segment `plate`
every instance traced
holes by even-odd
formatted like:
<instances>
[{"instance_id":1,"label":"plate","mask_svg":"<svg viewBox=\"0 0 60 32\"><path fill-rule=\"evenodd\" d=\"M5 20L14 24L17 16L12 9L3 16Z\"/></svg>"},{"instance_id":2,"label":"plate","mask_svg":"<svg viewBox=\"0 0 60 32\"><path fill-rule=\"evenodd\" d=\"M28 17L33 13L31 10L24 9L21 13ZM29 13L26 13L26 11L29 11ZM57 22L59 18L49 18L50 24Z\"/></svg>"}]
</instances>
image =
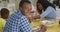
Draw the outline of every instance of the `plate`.
<instances>
[{"instance_id":1,"label":"plate","mask_svg":"<svg viewBox=\"0 0 60 32\"><path fill-rule=\"evenodd\" d=\"M54 21L53 21L46 20L42 21L42 24L47 26L48 27L53 27L54 25Z\"/></svg>"}]
</instances>

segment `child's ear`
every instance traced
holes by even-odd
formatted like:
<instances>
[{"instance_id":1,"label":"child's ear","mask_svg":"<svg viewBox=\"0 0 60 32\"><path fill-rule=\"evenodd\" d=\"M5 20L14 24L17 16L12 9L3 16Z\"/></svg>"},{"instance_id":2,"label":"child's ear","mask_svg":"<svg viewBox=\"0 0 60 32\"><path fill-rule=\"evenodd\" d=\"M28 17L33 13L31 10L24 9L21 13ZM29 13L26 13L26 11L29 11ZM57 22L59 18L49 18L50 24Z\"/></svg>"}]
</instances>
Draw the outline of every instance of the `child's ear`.
<instances>
[{"instance_id":1,"label":"child's ear","mask_svg":"<svg viewBox=\"0 0 60 32\"><path fill-rule=\"evenodd\" d=\"M21 11L24 16L24 12L22 8L23 7L19 7L19 8Z\"/></svg>"}]
</instances>

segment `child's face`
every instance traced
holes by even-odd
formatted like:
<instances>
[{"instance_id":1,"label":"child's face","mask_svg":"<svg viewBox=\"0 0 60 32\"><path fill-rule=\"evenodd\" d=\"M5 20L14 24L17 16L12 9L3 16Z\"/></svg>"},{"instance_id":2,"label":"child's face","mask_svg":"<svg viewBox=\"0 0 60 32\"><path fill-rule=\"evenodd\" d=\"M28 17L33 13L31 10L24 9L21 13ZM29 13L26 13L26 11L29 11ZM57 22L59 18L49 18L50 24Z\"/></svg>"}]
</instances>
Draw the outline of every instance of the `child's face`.
<instances>
[{"instance_id":1,"label":"child's face","mask_svg":"<svg viewBox=\"0 0 60 32\"><path fill-rule=\"evenodd\" d=\"M4 13L2 16L2 18L7 19L9 15L9 13Z\"/></svg>"},{"instance_id":2,"label":"child's face","mask_svg":"<svg viewBox=\"0 0 60 32\"><path fill-rule=\"evenodd\" d=\"M24 3L22 7L23 14L26 15L30 14L32 9L32 5L29 3Z\"/></svg>"}]
</instances>

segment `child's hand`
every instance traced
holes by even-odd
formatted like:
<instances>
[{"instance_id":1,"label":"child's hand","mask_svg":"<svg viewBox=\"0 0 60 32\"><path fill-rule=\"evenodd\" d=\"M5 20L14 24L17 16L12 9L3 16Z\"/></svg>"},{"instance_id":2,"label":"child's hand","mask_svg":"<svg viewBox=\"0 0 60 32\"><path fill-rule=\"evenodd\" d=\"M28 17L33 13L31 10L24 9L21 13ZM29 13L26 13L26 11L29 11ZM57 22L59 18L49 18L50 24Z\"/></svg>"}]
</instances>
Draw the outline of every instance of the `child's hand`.
<instances>
[{"instance_id":1,"label":"child's hand","mask_svg":"<svg viewBox=\"0 0 60 32\"><path fill-rule=\"evenodd\" d=\"M40 14L36 11L35 10L35 15L32 17L35 19L40 19Z\"/></svg>"},{"instance_id":2,"label":"child's hand","mask_svg":"<svg viewBox=\"0 0 60 32\"><path fill-rule=\"evenodd\" d=\"M46 32L47 28L45 25L42 25L40 32Z\"/></svg>"}]
</instances>

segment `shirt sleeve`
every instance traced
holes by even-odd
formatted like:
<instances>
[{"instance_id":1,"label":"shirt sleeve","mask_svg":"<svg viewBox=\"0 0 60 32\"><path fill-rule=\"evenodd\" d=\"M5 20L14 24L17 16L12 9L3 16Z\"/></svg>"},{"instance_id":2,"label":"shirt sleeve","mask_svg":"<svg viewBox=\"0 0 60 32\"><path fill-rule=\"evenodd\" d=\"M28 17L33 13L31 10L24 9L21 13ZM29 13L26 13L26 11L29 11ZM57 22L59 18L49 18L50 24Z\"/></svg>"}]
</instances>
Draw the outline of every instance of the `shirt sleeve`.
<instances>
[{"instance_id":1,"label":"shirt sleeve","mask_svg":"<svg viewBox=\"0 0 60 32\"><path fill-rule=\"evenodd\" d=\"M48 14L54 10L54 8L50 7L49 7L44 11L46 12L44 12L39 16L42 18L46 17Z\"/></svg>"},{"instance_id":2,"label":"shirt sleeve","mask_svg":"<svg viewBox=\"0 0 60 32\"><path fill-rule=\"evenodd\" d=\"M28 20L24 15L22 18L21 16L20 23L20 27L22 32L32 32L32 31L29 24Z\"/></svg>"},{"instance_id":3,"label":"shirt sleeve","mask_svg":"<svg viewBox=\"0 0 60 32\"><path fill-rule=\"evenodd\" d=\"M18 21L12 17L10 17L7 21L5 27L4 32L18 32L19 31L18 26L19 28Z\"/></svg>"}]
</instances>

